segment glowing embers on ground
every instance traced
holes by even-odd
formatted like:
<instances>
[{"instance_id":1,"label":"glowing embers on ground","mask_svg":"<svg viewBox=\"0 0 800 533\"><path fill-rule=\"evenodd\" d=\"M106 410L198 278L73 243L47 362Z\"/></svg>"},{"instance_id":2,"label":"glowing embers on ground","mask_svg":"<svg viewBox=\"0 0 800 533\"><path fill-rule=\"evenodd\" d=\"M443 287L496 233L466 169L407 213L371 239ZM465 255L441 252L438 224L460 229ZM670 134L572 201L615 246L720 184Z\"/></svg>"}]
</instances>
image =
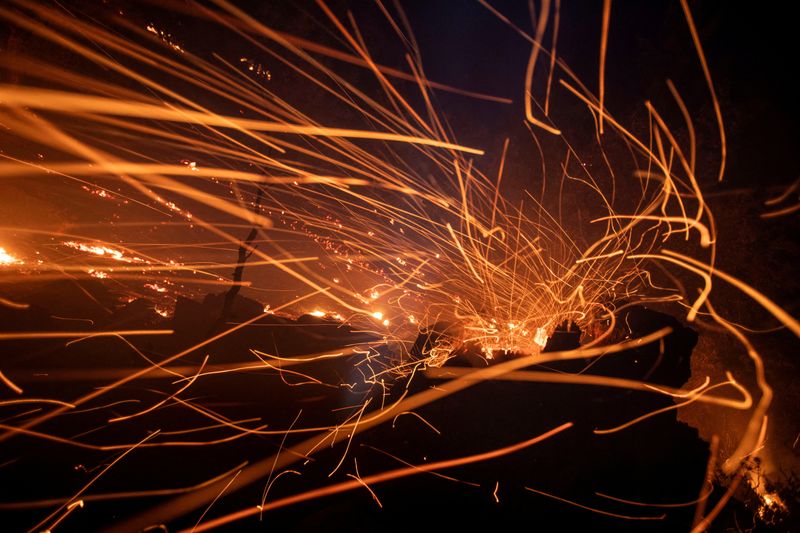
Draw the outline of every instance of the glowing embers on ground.
<instances>
[{"instance_id":1,"label":"glowing embers on ground","mask_svg":"<svg viewBox=\"0 0 800 533\"><path fill-rule=\"evenodd\" d=\"M165 293L167 290L167 288L156 283L146 283L145 282L144 287L149 289L158 293Z\"/></svg>"},{"instance_id":2,"label":"glowing embers on ground","mask_svg":"<svg viewBox=\"0 0 800 533\"><path fill-rule=\"evenodd\" d=\"M72 241L67 241L62 244L76 250L92 254L117 261L127 263L139 263L146 264L150 262L136 256L131 256L120 250L101 244L84 243Z\"/></svg>"},{"instance_id":3,"label":"glowing embers on ground","mask_svg":"<svg viewBox=\"0 0 800 533\"><path fill-rule=\"evenodd\" d=\"M307 314L311 316L317 318L325 318L333 320L339 322L344 322L345 318L341 314L336 312L332 312L315 309Z\"/></svg>"},{"instance_id":4,"label":"glowing embers on ground","mask_svg":"<svg viewBox=\"0 0 800 533\"><path fill-rule=\"evenodd\" d=\"M465 343L479 346L481 352L486 359L492 359L499 355L520 354L533 355L538 353L546 346L549 336L548 327L552 320L543 326L537 326L530 324L525 320L508 322L502 324L496 319L490 319L489 321L479 320L472 324L465 326Z\"/></svg>"},{"instance_id":5,"label":"glowing embers on ground","mask_svg":"<svg viewBox=\"0 0 800 533\"><path fill-rule=\"evenodd\" d=\"M24 264L24 261L16 257L10 253L4 248L0 246L0 267L3 266Z\"/></svg>"}]
</instances>

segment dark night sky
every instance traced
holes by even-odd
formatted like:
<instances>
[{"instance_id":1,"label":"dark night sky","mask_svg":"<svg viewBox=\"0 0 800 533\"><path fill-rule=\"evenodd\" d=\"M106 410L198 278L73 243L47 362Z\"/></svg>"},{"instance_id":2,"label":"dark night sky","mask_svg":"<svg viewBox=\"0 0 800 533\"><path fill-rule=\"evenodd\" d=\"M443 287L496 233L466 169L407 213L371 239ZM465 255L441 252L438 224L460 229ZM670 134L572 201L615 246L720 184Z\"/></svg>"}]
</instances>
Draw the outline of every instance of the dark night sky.
<instances>
[{"instance_id":1,"label":"dark night sky","mask_svg":"<svg viewBox=\"0 0 800 533\"><path fill-rule=\"evenodd\" d=\"M798 103L792 92L790 59L796 52L791 18L780 14L780 9L755 9L745 2L690 2L720 100L731 147L730 180L735 183L782 184L798 175L798 163L789 155L797 144ZM671 103L664 81L672 78L702 126L711 118L710 100L679 2L663 1L643 2L619 1L613 3L608 48L606 95L608 108L622 119L643 115L643 100L652 99L656 105ZM514 99L516 116L521 112L521 94L529 45L481 5L471 0L440 2L414 0L401 2L420 45L427 75L432 80ZM565 1L562 5L558 52L589 87L596 91L602 1ZM387 26L370 3L330 2L343 15L342 5L352 9L371 52L381 63L400 68L405 66L399 47L393 46ZM292 2L293 8L283 9L274 3L255 8L253 12L286 26L304 30L315 25L294 13L303 13L320 21L325 19L313 2ZM525 31L532 32L526 1L496 1L490 3ZM500 115L494 105L481 113L480 105L462 101L455 105L470 106L481 120ZM314 33L320 42L336 42L317 28ZM536 69L542 77L546 71L544 60ZM544 40L549 44L549 27Z\"/></svg>"}]
</instances>

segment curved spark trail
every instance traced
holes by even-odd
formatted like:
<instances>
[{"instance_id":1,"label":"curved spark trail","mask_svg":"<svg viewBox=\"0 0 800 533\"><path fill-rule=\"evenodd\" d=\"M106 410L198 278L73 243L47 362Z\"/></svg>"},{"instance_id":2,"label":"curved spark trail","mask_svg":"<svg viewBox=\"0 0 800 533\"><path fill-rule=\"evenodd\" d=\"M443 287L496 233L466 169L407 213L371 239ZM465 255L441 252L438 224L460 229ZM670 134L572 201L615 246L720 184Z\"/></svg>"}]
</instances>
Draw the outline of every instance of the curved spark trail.
<instances>
[{"instance_id":1,"label":"curved spark trail","mask_svg":"<svg viewBox=\"0 0 800 533\"><path fill-rule=\"evenodd\" d=\"M283 31L223 0L179 3L152 10L221 33L217 51L121 9L95 8L91 17L49 2L14 0L0 7L0 20L34 44L0 54L1 187L24 198L0 226L0 315L21 326L0 331L0 341L19 355L0 361L0 409L0 446L14 452L25 469L24 442L76 454L65 460L97 474L73 495L36 494L27 501L3 502L0 509L21 513L47 507L34 521L60 528L104 503L174 496L132 508L110 531L138 530L158 524L194 524L190 531L206 531L256 514L362 488L381 506L374 485L414 475L489 461L579 431L579 422L539 427L520 443L443 460L398 459L408 467L364 470L362 440L390 426L396 431L413 422L442 438L442 430L419 411L493 383L559 385L568 397L583 389L617 390L667 401L624 420L592 427L592 435L625 434L695 401L723 412L740 411L749 417L729 457L719 457L722 471L736 479L708 514L700 497L695 522L707 527L744 477L768 506L782 507L779 497L760 488L752 467L762 448L773 393L749 330L725 317L718 299L720 280L760 306L792 334L800 337L799 321L757 288L717 268L718 229L703 189L709 178L699 173L697 136L689 107L671 81L667 85L688 135L671 126L672 116L645 100L646 133L615 116L605 68L614 55L614 13L609 0L601 8L597 97L556 54L562 3L541 2L530 34L485 0L478 0L483 13L525 42L524 75L513 99L428 80L412 27L401 7L376 2L376 12L400 47L407 69L381 64L352 12L344 15L319 0L315 17L336 46ZM753 380L726 371L725 381L708 378L696 389L649 380L647 376L594 374L606 361L653 352L663 362L681 328L664 325L634 334L628 311L644 306L666 309L689 322L710 322L748 355L755 369ZM252 443L262 453L233 468L215 465L167 488L126 487L91 494L94 481L145 457L172 462L174 449L239 454ZM526 141L494 131L484 143L462 143L437 99L439 92L508 109L525 128ZM724 180L728 150L720 104L689 5L680 1L715 114L721 148L713 182ZM285 498L217 510L224 501L266 480L263 495L300 480L317 466L328 476ZM575 143L585 132L557 122L561 105L593 121L596 144ZM610 498L593 507L537 489L527 490L612 518L648 520L598 508L609 501L637 505L634 499ZM771 200L766 218L789 215L797 206L780 207L796 187ZM545 349L575 331L582 332L579 347ZM102 465L87 468L89 453L122 452ZM519 153L541 154L541 170L526 168ZM497 492L502 480L492 480L494 503L503 503ZM546 92L537 87L546 67Z\"/></svg>"}]
</instances>

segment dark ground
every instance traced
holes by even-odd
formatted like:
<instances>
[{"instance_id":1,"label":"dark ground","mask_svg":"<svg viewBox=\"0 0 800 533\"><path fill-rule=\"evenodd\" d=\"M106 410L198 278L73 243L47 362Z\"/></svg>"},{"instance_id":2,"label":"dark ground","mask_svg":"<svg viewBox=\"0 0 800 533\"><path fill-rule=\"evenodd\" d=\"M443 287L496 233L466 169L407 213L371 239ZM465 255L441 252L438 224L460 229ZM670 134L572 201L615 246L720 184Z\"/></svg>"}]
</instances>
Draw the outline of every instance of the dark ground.
<instances>
[{"instance_id":1,"label":"dark ground","mask_svg":"<svg viewBox=\"0 0 800 533\"><path fill-rule=\"evenodd\" d=\"M303 475L286 475L271 489L270 500L346 480L356 461L362 477L403 466L375 449L417 464L481 453L522 441L572 420L575 426L542 443L504 457L441 472L479 487L424 474L372 487L383 506L379 508L365 488L266 513L262 524L254 517L228 527L237 530L261 530L266 526L288 531L404 531L413 528L449 527L507 529L525 526L547 530L644 531L688 531L695 506L672 508L639 507L608 500L595 493L648 503L678 503L694 501L701 491L709 446L698 437L697 430L677 421L674 412L659 415L617 434L594 435L592 429L611 427L673 402L659 395L606 388L488 381L416 411L442 433L438 434L410 415L387 422L354 438L343 467L330 479L328 475L344 453L343 444L319 451L307 465L294 465ZM32 308L26 312L2 310L3 331L59 330L64 325L48 317L47 301L68 302L74 313L95 318L95 329L174 327L174 336L131 340L156 361L205 337L219 311L220 297L208 297L204 304L181 300L172 320L161 319L144 300L113 308L113 296L97 282L83 286L96 300L114 310L110 315L86 298L78 298L70 281L27 292ZM364 401L364 395L319 385L285 386L275 372L261 371L205 378L194 384L188 396L235 419L260 417L273 428L287 428L301 408L299 426L336 424L343 416L331 410ZM235 442L201 447L139 449L117 464L86 494L190 486L249 461L254 462L275 452L281 437L248 437ZM63 340L6 342L3 370L30 395L71 400L108 380L57 379L60 370L141 369L142 359L113 338L88 340L66 348ZM19 435L3 444L2 502L16 502L71 495L116 454L91 451ZM154 429L166 430L204 424L204 420L175 405L114 427L103 427L111 413L129 414L158 399L155 389L173 390L162 380L141 379L84 407L138 398L142 402L76 415L66 415L38 429L92 443L135 442ZM343 327L307 316L297 320L273 316L185 358L196 364L208 353L212 364L237 361L254 362L247 349L251 348L291 355L323 351L366 339ZM638 379L679 388L689 377L691 353L698 335L667 315L636 307L626 317L630 329L619 333L637 338L667 325L676 329L666 340L663 357L654 345L601 358L590 370L594 374ZM163 499L138 498L106 502L89 502L58 527L64 531L90 531L132 515ZM208 518L258 503L265 481L231 493L216 502ZM304 365L302 370L330 384L354 380L351 360ZM48 512L43 508L35 511L3 511L3 523L12 530L28 528ZM630 520L601 515L523 489L528 487L608 512L640 517L666 515L660 520ZM263 306L239 296L232 322L259 315ZM201 509L168 524L170 532L196 523ZM533 369L576 372L585 362L571 361ZM735 501L717 524L731 522L734 509L741 522L748 511ZM410 394L438 384L419 373L411 383ZM575 336L555 335L548 349L569 348ZM395 401L405 386L398 382L386 402ZM24 289L4 287L2 295L19 297ZM723 491L717 486L708 508ZM231 434L206 432L202 438ZM499 503L492 497L497 483Z\"/></svg>"}]
</instances>

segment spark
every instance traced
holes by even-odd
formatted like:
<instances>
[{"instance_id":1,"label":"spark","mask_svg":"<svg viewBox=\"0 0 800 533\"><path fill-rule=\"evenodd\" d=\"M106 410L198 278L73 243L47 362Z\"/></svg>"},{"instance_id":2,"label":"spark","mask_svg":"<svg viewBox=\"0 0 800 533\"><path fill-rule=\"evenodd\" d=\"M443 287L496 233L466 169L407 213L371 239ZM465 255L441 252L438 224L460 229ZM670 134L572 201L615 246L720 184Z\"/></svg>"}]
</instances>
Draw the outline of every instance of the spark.
<instances>
[{"instance_id":1,"label":"spark","mask_svg":"<svg viewBox=\"0 0 800 533\"><path fill-rule=\"evenodd\" d=\"M0 382L4 383L10 389L17 394L22 394L23 390L13 382L6 376L0 370Z\"/></svg>"},{"instance_id":2,"label":"spark","mask_svg":"<svg viewBox=\"0 0 800 533\"><path fill-rule=\"evenodd\" d=\"M82 189L87 191L93 195L106 199L114 199L114 196L105 189L96 188L92 188L84 185L85 186L81 186Z\"/></svg>"},{"instance_id":3,"label":"spark","mask_svg":"<svg viewBox=\"0 0 800 533\"><path fill-rule=\"evenodd\" d=\"M274 31L223 0L202 11L280 61L346 109L340 124L369 124L363 129L343 128L279 98L271 72L248 51L210 63L179 46L171 35L152 24L135 28L151 42L145 47L106 27L31 1L32 17L0 8L3 19L131 83L92 78L66 66L50 65L59 90L17 85L0 85L0 110L11 134L41 150L32 164L19 154L0 163L0 177L62 178L91 194L79 193L88 210L97 198L118 200L112 223L89 225L95 230L140 223L153 233L138 241L65 233L76 230L52 227L42 234L69 249L126 264L114 269L75 263L79 256L39 259L60 279L89 275L112 287L130 276L152 276L135 284L158 293L183 294L189 281L172 271L191 270L201 281L273 296L298 289L263 283L277 274L304 288L305 294L276 307L259 303L262 314L234 324L223 315L224 329L156 359L124 338L136 335L171 335L173 330L27 331L0 333L0 340L72 339L70 346L94 337L118 338L147 364L143 368L47 369L38 380L113 379L73 402L4 428L0 441L18 434L91 449L124 449L122 444L98 446L31 429L113 391L125 394L140 377L185 382L178 391L154 389L161 399L142 411L157 420L162 406L185 410L207 421L162 434L175 435L210 430L230 432L216 439L148 443L141 446L196 446L226 443L248 436L316 434L310 438L240 471L219 491L223 479L154 510L158 522L206 505L195 527L200 531L245 516L249 510L201 524L206 513L229 488L243 486L333 444L347 442L337 468L341 468L358 433L391 419L391 413L413 414L433 429L414 409L489 379L616 387L745 411L754 406L751 391L733 379L684 391L613 377L522 370L549 361L595 358L662 340L669 330L617 343L612 340L620 302L687 305L689 321L707 317L746 349L754 364L760 396L728 469L740 467L742 452L753 453L772 393L764 378L762 358L740 330L713 311L716 281L723 280L761 305L793 333L800 334L797 320L754 288L716 268L717 230L695 173L696 143L690 112L671 83L669 88L687 123L689 142L671 131L652 102L644 103L653 125L649 137L641 139L615 118L605 98L605 69L611 2L604 1L600 48L599 95L596 99L555 53L561 2L542 1L531 37L483 0L481 4L531 45L525 78L518 89L534 148L542 154L541 195L512 190L509 138L504 141L498 170L480 148L461 145L429 93L432 87L451 90L426 79L415 53L408 56L409 73L376 65L363 39L321 2L320 7L351 52L345 53ZM277 374L286 386L305 385L371 391L345 423L283 430L226 412L198 395L190 399L178 397L197 381L224 380L243 372ZM262 319L314 296L312 315L379 338L339 351L281 356L278 345L246 352L254 360L206 366L177 361L247 328L280 327L281 318ZM549 110L551 83L556 67L566 96L595 119L596 135L612 136L628 149L642 183L641 196L623 212L615 199L617 178L627 170L598 146L611 176L596 179L591 158L568 145L556 154L562 173L556 213L545 193L545 156L536 134L552 133L552 148L567 143ZM413 474L483 460L521 448L513 446L474 456L362 477L357 469L351 480L259 506L258 512L317 497ZM305 51L349 63L374 75L392 105L387 105ZM144 251L177 247L219 253L239 250L239 262L209 260L184 266L182 257L157 261ZM577 351L542 353L560 323L573 322L586 333ZM722 117L687 1L681 2L714 104L722 147L719 180L723 176L726 152ZM573 223L561 209L571 183L586 188L595 197ZM534 116L534 69L540 56L550 56L543 116ZM476 370L445 367L457 349L475 349L490 366ZM454 325L419 356L409 353L415 338L438 322ZM326 361L349 366L349 378L326 384L316 372ZM418 371L429 378L452 378L448 383L411 395L409 385ZM415 82L419 93L410 98L393 83L393 77ZM666 287L655 285L653 266L668 268ZM393 386L407 387L393 405L382 404ZM286 57L276 55L256 37L286 46ZM742 398L714 397L707 392L728 386ZM19 59L20 69L38 69L45 58ZM0 247L0 265L24 264ZM621 431L661 410L599 432ZM795 204L764 214L769 218L795 212ZM151 309L165 319L173 312L162 302ZM320 250L314 257L298 257L305 244ZM267 274L241 282L243 268ZM523 445L531 445L570 426L566 424ZM23 310L27 305L0 298L3 306ZM1 373L2 382L17 394L23 391ZM549 26L553 50L542 43ZM237 269L231 282L219 270ZM594 512L610 513L547 495ZM112 180L109 190L90 180ZM768 204L789 199L793 188ZM81 32L92 46L73 40ZM775 496L765 494L764 504L776 504ZM696 286L681 282L697 275ZM283 374L305 380L293 384ZM492 495L499 504L497 481Z\"/></svg>"},{"instance_id":4,"label":"spark","mask_svg":"<svg viewBox=\"0 0 800 533\"><path fill-rule=\"evenodd\" d=\"M148 24L146 27L147 31L155 35L165 44L174 50L185 54L185 50L178 44L174 40L173 36L168 33L158 29L152 24Z\"/></svg>"},{"instance_id":5,"label":"spark","mask_svg":"<svg viewBox=\"0 0 800 533\"><path fill-rule=\"evenodd\" d=\"M124 330L102 331L80 331L72 332L68 331L36 332L4 332L0 333L0 340L25 339L49 339L88 338L114 336L137 336L160 335L170 335L174 333L174 330L159 329L157 330Z\"/></svg>"},{"instance_id":6,"label":"spark","mask_svg":"<svg viewBox=\"0 0 800 533\"><path fill-rule=\"evenodd\" d=\"M263 507L259 506L244 509L216 519L205 524L205 527L195 530L200 533L244 518L268 510L276 509L298 503L359 488L367 484L375 484L427 472L436 474L436 471L488 460L510 454L543 441L572 427L572 423L568 422L532 439L492 451L469 456L410 466L378 474L363 477L359 480L348 481L271 502Z\"/></svg>"},{"instance_id":7,"label":"spark","mask_svg":"<svg viewBox=\"0 0 800 533\"><path fill-rule=\"evenodd\" d=\"M529 491L552 499L564 503L592 512L603 515L628 520L662 520L666 518L667 514L644 516L638 516L624 515L603 510L587 506L571 500L564 498L542 491L531 488L526 486L525 489Z\"/></svg>"}]
</instances>

